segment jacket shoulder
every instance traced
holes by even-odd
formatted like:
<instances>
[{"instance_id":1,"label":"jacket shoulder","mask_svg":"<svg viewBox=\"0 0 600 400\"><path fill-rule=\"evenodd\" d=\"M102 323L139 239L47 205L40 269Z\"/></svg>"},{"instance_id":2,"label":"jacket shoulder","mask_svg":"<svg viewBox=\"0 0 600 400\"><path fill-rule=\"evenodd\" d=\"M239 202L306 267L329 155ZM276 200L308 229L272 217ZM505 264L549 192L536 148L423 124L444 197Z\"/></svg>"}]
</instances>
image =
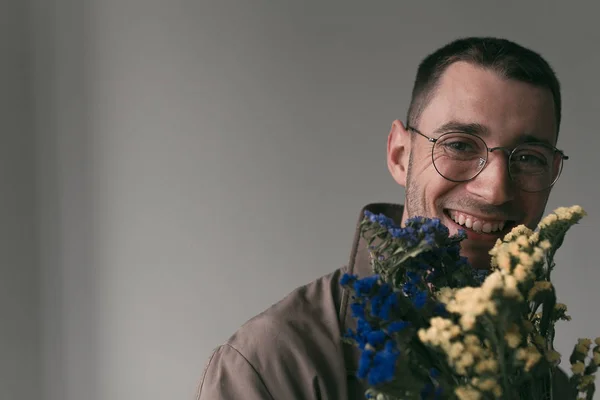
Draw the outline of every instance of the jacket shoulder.
<instances>
[{"instance_id":1,"label":"jacket shoulder","mask_svg":"<svg viewBox=\"0 0 600 400\"><path fill-rule=\"evenodd\" d=\"M293 360L302 359L305 363L310 362L308 356L325 347L330 347L340 338L339 305L340 292L339 287L340 269L332 273L319 278L312 282L296 289L281 300L248 321L228 340L227 344L237 349L260 367L263 362L277 360L288 363Z\"/></svg>"},{"instance_id":2,"label":"jacket shoulder","mask_svg":"<svg viewBox=\"0 0 600 400\"><path fill-rule=\"evenodd\" d=\"M343 269L338 270L296 289L281 300L248 321L223 345L214 352L204 375L203 381L221 379L230 375L227 371L235 372L239 367L245 372L239 376L237 383L244 380L244 386L250 387L254 390L263 390L274 398L318 398L324 391L329 393L327 398L338 398L345 389L346 370L344 363L340 331L339 312L341 289L339 282ZM210 386L219 390L220 386L213 382ZM316 390L322 393L316 397ZM235 386L230 382L227 386Z\"/></svg>"},{"instance_id":3,"label":"jacket shoulder","mask_svg":"<svg viewBox=\"0 0 600 400\"><path fill-rule=\"evenodd\" d=\"M241 353L231 346L224 344L215 349L210 358L202 375L196 394L196 400L230 400L243 398L250 400L262 400L273 399L262 378L256 370Z\"/></svg>"}]
</instances>

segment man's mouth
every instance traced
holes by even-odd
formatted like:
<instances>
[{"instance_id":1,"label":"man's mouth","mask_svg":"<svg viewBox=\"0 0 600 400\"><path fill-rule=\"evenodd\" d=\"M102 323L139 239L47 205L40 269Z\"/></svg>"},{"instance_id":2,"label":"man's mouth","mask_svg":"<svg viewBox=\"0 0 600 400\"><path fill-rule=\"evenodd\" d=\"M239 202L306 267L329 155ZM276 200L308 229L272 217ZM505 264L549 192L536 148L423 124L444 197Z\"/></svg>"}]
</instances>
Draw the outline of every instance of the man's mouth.
<instances>
[{"instance_id":1,"label":"man's mouth","mask_svg":"<svg viewBox=\"0 0 600 400\"><path fill-rule=\"evenodd\" d=\"M443 211L453 221L463 229L480 234L486 234L496 236L505 232L514 227L515 221L511 220L492 218L487 218L466 213L461 211L447 209Z\"/></svg>"}]
</instances>

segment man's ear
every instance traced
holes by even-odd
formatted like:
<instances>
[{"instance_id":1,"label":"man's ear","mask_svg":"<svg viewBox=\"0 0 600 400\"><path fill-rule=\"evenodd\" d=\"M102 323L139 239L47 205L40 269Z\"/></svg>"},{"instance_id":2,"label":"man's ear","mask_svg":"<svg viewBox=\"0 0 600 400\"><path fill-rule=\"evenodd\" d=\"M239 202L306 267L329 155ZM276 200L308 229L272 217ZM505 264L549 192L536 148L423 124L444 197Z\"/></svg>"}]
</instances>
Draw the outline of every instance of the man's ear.
<instances>
[{"instance_id":1,"label":"man's ear","mask_svg":"<svg viewBox=\"0 0 600 400\"><path fill-rule=\"evenodd\" d=\"M396 182L402 186L406 187L406 181L409 157L411 148L411 140L409 131L404 126L401 121L395 120L392 124L388 137L387 146L387 163L389 171Z\"/></svg>"}]
</instances>

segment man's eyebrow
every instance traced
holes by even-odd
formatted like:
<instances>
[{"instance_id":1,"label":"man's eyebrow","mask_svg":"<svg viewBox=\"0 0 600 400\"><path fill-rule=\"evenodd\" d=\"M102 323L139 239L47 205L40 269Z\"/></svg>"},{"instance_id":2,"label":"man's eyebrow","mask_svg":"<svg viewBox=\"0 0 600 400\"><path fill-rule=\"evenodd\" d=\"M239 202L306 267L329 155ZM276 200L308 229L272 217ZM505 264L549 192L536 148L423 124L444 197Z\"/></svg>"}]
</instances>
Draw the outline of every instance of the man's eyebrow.
<instances>
[{"instance_id":1,"label":"man's eyebrow","mask_svg":"<svg viewBox=\"0 0 600 400\"><path fill-rule=\"evenodd\" d=\"M555 146L549 141L530 134L526 134L522 136L521 137L521 142L524 143L535 143L533 144L539 143L547 145L551 147Z\"/></svg>"},{"instance_id":2,"label":"man's eyebrow","mask_svg":"<svg viewBox=\"0 0 600 400\"><path fill-rule=\"evenodd\" d=\"M449 121L435 130L434 133L439 134L450 132L460 132L479 135L480 137L489 136L490 132L489 128L479 123L468 123L456 121ZM550 141L531 134L524 134L519 137L519 143L539 143L554 147L554 146Z\"/></svg>"},{"instance_id":3,"label":"man's eyebrow","mask_svg":"<svg viewBox=\"0 0 600 400\"><path fill-rule=\"evenodd\" d=\"M485 126L481 124L477 123L467 123L456 121L450 121L437 128L433 133L441 134L449 132L462 132L472 134L476 134L481 136L485 136L489 135L489 129Z\"/></svg>"}]
</instances>

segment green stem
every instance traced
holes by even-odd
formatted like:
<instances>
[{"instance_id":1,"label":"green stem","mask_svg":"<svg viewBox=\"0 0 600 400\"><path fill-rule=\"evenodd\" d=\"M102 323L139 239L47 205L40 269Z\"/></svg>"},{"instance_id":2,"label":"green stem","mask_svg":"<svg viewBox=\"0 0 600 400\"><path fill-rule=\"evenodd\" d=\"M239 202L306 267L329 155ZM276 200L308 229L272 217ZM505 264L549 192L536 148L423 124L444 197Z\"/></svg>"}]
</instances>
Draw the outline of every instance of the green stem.
<instances>
[{"instance_id":1,"label":"green stem","mask_svg":"<svg viewBox=\"0 0 600 400\"><path fill-rule=\"evenodd\" d=\"M499 331L505 323L505 317L500 319L504 322L497 326L491 321L486 319L488 324L492 329L490 330L492 334L492 339L496 348L498 352L498 360L499 358L503 386L502 395L502 399L511 400L510 394L510 383L508 379L508 372L506 368L505 357L505 348L503 339L504 333Z\"/></svg>"}]
</instances>

